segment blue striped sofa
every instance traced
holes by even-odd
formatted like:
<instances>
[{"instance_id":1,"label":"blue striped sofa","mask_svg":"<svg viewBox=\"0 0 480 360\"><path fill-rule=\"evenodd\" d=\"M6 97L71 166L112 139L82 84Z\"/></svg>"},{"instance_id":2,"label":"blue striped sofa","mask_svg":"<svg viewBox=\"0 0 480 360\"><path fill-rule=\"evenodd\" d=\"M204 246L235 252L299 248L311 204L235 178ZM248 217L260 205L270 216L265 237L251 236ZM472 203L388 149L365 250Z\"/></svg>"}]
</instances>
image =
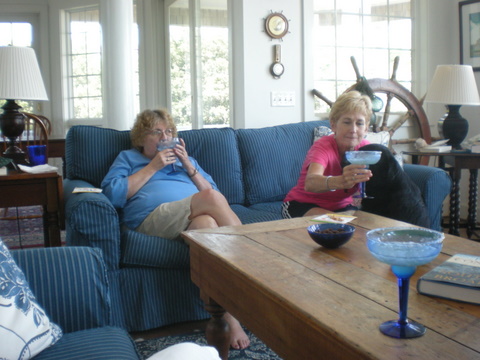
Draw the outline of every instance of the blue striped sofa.
<instances>
[{"instance_id":1,"label":"blue striped sofa","mask_svg":"<svg viewBox=\"0 0 480 360\"><path fill-rule=\"evenodd\" d=\"M100 250L87 247L60 247L56 248L27 249L11 251L12 257L24 273L29 285L37 300L51 320L62 328L63 335L57 343L38 354L35 359L41 360L90 359L104 360L108 359L117 360L123 359L127 360L140 359L133 341L124 329L113 326L110 292L103 256Z\"/></svg>"},{"instance_id":2,"label":"blue striped sofa","mask_svg":"<svg viewBox=\"0 0 480 360\"><path fill-rule=\"evenodd\" d=\"M67 244L97 247L103 250L111 285L113 289L114 323L131 331L145 330L177 322L203 319L208 317L202 306L198 290L190 281L188 248L183 244L141 234L129 229L123 228L117 211L102 193L71 194L74 187L99 187L111 164L120 151L131 147L129 132L89 126L73 126L66 136L65 177L64 181L67 233ZM296 183L303 160L314 139L314 127L329 124L324 121L311 121L256 129L219 128L182 131L179 135L185 140L188 151L213 178L243 223L277 220L281 218L280 207L284 196ZM433 227L440 230L441 209L443 200L450 190L450 179L444 171L435 168L418 165L405 165L405 170L419 186L429 209Z\"/></svg>"}]
</instances>

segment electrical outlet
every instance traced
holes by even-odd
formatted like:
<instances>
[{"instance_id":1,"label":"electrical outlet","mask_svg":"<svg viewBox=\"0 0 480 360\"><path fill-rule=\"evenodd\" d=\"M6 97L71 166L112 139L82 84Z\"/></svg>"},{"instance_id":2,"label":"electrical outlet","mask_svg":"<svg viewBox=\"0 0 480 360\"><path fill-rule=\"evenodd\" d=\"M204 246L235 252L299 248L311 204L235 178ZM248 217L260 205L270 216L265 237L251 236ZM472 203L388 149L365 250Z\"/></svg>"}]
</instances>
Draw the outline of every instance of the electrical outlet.
<instances>
[{"instance_id":1,"label":"electrical outlet","mask_svg":"<svg viewBox=\"0 0 480 360\"><path fill-rule=\"evenodd\" d=\"M291 107L295 106L295 92L291 91L272 91L271 94L271 106L274 107Z\"/></svg>"}]
</instances>

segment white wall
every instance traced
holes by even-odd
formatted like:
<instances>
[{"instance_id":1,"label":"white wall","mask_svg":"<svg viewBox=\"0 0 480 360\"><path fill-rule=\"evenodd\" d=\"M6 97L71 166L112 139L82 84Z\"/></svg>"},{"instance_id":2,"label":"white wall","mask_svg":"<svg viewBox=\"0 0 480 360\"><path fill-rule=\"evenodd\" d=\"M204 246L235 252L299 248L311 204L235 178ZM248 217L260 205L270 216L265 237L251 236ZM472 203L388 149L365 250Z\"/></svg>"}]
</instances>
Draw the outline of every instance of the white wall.
<instances>
[{"instance_id":1,"label":"white wall","mask_svg":"<svg viewBox=\"0 0 480 360\"><path fill-rule=\"evenodd\" d=\"M304 97L302 76L303 72L303 43L302 0L297 0L244 0L242 5L243 17L241 24L243 28L243 37L239 40L234 33L234 41L241 41L244 51L240 55L241 59L234 59L235 73L244 78L240 88L235 87L236 96L243 96L243 103L236 104L235 115L235 127L242 128L242 127L255 128L280 124L304 121L303 110ZM272 11L283 13L289 21L289 32L282 40L272 40L264 30L265 19ZM271 91L282 91L295 92L295 105L287 107L271 107L271 95ZM275 44L281 44L281 61L285 67L285 71L280 79L274 79L268 70L273 62L273 48Z\"/></svg>"}]
</instances>

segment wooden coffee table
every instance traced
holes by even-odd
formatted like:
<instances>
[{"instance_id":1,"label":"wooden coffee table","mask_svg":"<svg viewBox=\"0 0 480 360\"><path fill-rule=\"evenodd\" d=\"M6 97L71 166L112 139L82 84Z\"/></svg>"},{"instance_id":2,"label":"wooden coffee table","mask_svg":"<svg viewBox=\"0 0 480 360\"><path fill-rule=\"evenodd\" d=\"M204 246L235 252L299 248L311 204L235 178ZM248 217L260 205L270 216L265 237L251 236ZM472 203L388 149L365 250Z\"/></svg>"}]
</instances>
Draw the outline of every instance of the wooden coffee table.
<instances>
[{"instance_id":1,"label":"wooden coffee table","mask_svg":"<svg viewBox=\"0 0 480 360\"><path fill-rule=\"evenodd\" d=\"M480 359L480 306L445 300L417 294L416 287L417 278L456 253L480 255L480 244L451 235L446 235L442 253L430 264L418 267L410 283L408 317L425 325L428 331L420 338L404 340L387 337L377 329L382 322L398 318L398 292L396 280L389 266L374 259L366 247L366 232L372 228L409 225L357 210L353 223L357 230L350 241L338 249L330 250L320 247L309 238L306 227L313 223L309 217L214 229L206 229L184 232L183 236L190 246L192 281L199 286L202 298L213 318L207 329L207 341L218 348L223 359L228 359L228 336L222 316L226 309L268 346L284 359L411 359Z\"/></svg>"}]
</instances>

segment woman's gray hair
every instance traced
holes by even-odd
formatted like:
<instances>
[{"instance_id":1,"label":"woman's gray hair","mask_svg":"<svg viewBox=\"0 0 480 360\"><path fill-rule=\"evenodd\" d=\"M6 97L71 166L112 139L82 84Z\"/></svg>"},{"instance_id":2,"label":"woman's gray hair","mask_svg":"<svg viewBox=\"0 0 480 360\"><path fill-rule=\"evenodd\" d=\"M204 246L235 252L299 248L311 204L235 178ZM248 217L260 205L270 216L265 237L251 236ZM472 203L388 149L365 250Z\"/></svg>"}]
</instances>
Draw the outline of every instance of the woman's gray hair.
<instances>
[{"instance_id":1,"label":"woman's gray hair","mask_svg":"<svg viewBox=\"0 0 480 360\"><path fill-rule=\"evenodd\" d=\"M166 109L159 109L157 110L145 110L137 115L136 120L131 130L130 134L132 146L140 151L144 150L143 149L143 145L145 136L160 122L164 122L166 128L172 129L173 131L172 137L177 137L177 130L174 121L172 117Z\"/></svg>"}]
</instances>

